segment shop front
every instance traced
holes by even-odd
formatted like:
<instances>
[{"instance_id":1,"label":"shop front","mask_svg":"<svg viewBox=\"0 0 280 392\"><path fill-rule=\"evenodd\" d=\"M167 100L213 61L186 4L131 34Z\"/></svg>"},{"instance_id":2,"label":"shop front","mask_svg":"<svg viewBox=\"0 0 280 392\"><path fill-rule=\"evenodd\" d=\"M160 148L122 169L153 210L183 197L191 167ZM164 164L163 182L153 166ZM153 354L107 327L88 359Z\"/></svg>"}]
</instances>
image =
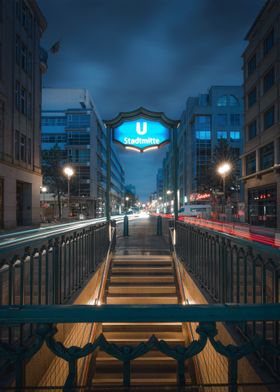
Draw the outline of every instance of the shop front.
<instances>
[{"instance_id":1,"label":"shop front","mask_svg":"<svg viewBox=\"0 0 280 392\"><path fill-rule=\"evenodd\" d=\"M252 188L248 190L248 222L253 225L275 228L277 227L277 184L271 184L266 186L260 187Z\"/></svg>"}]
</instances>

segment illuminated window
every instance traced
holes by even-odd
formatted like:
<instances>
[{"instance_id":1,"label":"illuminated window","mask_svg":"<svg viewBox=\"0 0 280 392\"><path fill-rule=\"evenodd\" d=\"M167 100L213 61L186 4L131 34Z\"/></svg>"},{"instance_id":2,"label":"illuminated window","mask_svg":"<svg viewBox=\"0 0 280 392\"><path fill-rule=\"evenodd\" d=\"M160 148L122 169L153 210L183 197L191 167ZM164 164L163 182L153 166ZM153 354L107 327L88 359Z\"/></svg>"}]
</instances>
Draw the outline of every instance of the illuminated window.
<instances>
[{"instance_id":1,"label":"illuminated window","mask_svg":"<svg viewBox=\"0 0 280 392\"><path fill-rule=\"evenodd\" d=\"M239 101L238 100L235 96L231 95L229 95L228 98L228 105L231 106L237 106L239 105Z\"/></svg>"},{"instance_id":2,"label":"illuminated window","mask_svg":"<svg viewBox=\"0 0 280 392\"><path fill-rule=\"evenodd\" d=\"M210 140L211 138L211 132L209 131L196 131L196 139L205 140Z\"/></svg>"},{"instance_id":3,"label":"illuminated window","mask_svg":"<svg viewBox=\"0 0 280 392\"><path fill-rule=\"evenodd\" d=\"M217 139L227 139L227 131L217 131Z\"/></svg>"},{"instance_id":4,"label":"illuminated window","mask_svg":"<svg viewBox=\"0 0 280 392\"><path fill-rule=\"evenodd\" d=\"M217 101L217 106L222 107L226 107L227 105L227 96L225 95L220 97L219 97Z\"/></svg>"},{"instance_id":5,"label":"illuminated window","mask_svg":"<svg viewBox=\"0 0 280 392\"><path fill-rule=\"evenodd\" d=\"M240 138L240 131L230 131L230 139L233 140L239 140Z\"/></svg>"},{"instance_id":6,"label":"illuminated window","mask_svg":"<svg viewBox=\"0 0 280 392\"><path fill-rule=\"evenodd\" d=\"M218 107L235 106L239 106L239 102L237 98L233 95L224 95L220 97L219 97L217 101L217 105Z\"/></svg>"}]
</instances>

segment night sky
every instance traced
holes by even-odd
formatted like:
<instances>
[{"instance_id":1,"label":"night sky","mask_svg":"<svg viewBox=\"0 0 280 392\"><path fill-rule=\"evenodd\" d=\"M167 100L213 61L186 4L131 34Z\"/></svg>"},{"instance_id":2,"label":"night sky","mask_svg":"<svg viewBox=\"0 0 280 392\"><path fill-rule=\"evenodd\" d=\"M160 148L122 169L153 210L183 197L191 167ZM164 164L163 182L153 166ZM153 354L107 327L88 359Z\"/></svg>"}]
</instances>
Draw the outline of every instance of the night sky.
<instances>
[{"instance_id":1,"label":"night sky","mask_svg":"<svg viewBox=\"0 0 280 392\"><path fill-rule=\"evenodd\" d=\"M59 39L61 43L60 51L56 55L49 54L49 67L43 82L44 87L75 88L88 88L99 112L103 119L111 119L121 111L129 111L141 106L157 111L164 111L166 115L174 119L179 119L188 97L206 92L211 85L242 85L242 53L246 45L244 37L266 0L78 0L37 0L48 22L48 28L43 37L42 44L47 50ZM117 147L118 152L126 174L126 183L136 184L137 192L143 200L155 189L155 177L167 148L157 151L144 154L124 151Z\"/></svg>"}]
</instances>

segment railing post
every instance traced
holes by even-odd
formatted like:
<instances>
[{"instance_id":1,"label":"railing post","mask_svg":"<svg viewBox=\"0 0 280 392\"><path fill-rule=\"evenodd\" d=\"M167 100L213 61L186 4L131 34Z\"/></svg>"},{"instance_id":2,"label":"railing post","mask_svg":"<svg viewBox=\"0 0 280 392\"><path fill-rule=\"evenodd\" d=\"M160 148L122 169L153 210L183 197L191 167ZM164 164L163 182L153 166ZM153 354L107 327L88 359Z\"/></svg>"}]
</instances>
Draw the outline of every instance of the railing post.
<instances>
[{"instance_id":1,"label":"railing post","mask_svg":"<svg viewBox=\"0 0 280 392\"><path fill-rule=\"evenodd\" d=\"M53 303L55 304L59 304L59 283L60 279L59 272L59 242L58 238L56 238L53 245Z\"/></svg>"},{"instance_id":2,"label":"railing post","mask_svg":"<svg viewBox=\"0 0 280 392\"><path fill-rule=\"evenodd\" d=\"M123 236L129 236L129 228L128 219L127 215L125 215L124 220L123 232Z\"/></svg>"},{"instance_id":3,"label":"railing post","mask_svg":"<svg viewBox=\"0 0 280 392\"><path fill-rule=\"evenodd\" d=\"M162 218L159 214L159 216L157 216L157 231L156 235L158 236L162 236Z\"/></svg>"},{"instance_id":4,"label":"railing post","mask_svg":"<svg viewBox=\"0 0 280 392\"><path fill-rule=\"evenodd\" d=\"M229 359L228 362L228 374L229 388L229 392L236 392L238 391L237 380L238 362L237 359Z\"/></svg>"}]
</instances>

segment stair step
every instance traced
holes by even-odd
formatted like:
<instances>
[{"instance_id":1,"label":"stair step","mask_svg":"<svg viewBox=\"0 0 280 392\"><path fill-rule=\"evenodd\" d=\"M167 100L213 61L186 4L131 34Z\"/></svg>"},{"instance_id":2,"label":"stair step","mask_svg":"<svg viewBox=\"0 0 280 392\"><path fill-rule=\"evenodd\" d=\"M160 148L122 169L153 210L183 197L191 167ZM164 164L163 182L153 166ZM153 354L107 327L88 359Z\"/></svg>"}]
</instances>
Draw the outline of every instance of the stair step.
<instances>
[{"instance_id":1,"label":"stair step","mask_svg":"<svg viewBox=\"0 0 280 392\"><path fill-rule=\"evenodd\" d=\"M131 340L131 339L136 341L138 339L139 342L143 341L147 341L153 334L160 340L166 340L171 339L172 341L176 340L177 341L183 341L184 339L182 333L183 332L173 332L159 331L155 333L153 332L148 331L144 331L138 330L140 331L128 331L122 332L118 331L114 332L104 332L104 334L105 338L109 341L119 339L120 341L127 340Z\"/></svg>"},{"instance_id":2,"label":"stair step","mask_svg":"<svg viewBox=\"0 0 280 392\"><path fill-rule=\"evenodd\" d=\"M112 265L118 265L116 266L123 265L153 265L157 266L158 265L168 265L168 266L172 265L172 261L170 260L166 260L156 259L152 260L146 259L144 260L141 259L137 260L114 260L112 261Z\"/></svg>"},{"instance_id":3,"label":"stair step","mask_svg":"<svg viewBox=\"0 0 280 392\"><path fill-rule=\"evenodd\" d=\"M117 294L121 293L132 294L139 294L158 293L164 293L162 294L168 293L172 293L176 294L176 286L174 285L172 286L109 286L108 291L109 294Z\"/></svg>"},{"instance_id":4,"label":"stair step","mask_svg":"<svg viewBox=\"0 0 280 392\"><path fill-rule=\"evenodd\" d=\"M162 261L168 260L172 260L172 257L169 255L114 255L113 260L113 261L126 260L147 260L145 259L152 260L164 260Z\"/></svg>"},{"instance_id":5,"label":"stair step","mask_svg":"<svg viewBox=\"0 0 280 392\"><path fill-rule=\"evenodd\" d=\"M120 332L130 331L128 332L139 331L148 331L152 334L163 331L164 332L181 332L182 330L182 323L102 323L102 331L105 332L122 331Z\"/></svg>"},{"instance_id":6,"label":"stair step","mask_svg":"<svg viewBox=\"0 0 280 392\"><path fill-rule=\"evenodd\" d=\"M148 266L144 267L115 267L113 266L112 270L112 274L118 273L135 274L139 273L146 274L156 273L157 274L173 274L173 268L171 267L161 267L163 266L152 267Z\"/></svg>"},{"instance_id":7,"label":"stair step","mask_svg":"<svg viewBox=\"0 0 280 392\"><path fill-rule=\"evenodd\" d=\"M110 283L128 283L126 282L133 283L138 283L145 282L143 283L149 282L150 284L156 282L166 282L171 283L169 282L174 282L174 277L173 275L161 276L147 276L143 275L133 276L116 276L116 275L110 277Z\"/></svg>"},{"instance_id":8,"label":"stair step","mask_svg":"<svg viewBox=\"0 0 280 392\"><path fill-rule=\"evenodd\" d=\"M177 304L178 300L177 296L140 296L136 297L128 296L107 296L106 303L109 304Z\"/></svg>"},{"instance_id":9,"label":"stair step","mask_svg":"<svg viewBox=\"0 0 280 392\"><path fill-rule=\"evenodd\" d=\"M163 372L165 373L157 373L149 374L145 373L135 374L132 373L131 378L131 384L138 385L147 385L145 386L152 385L150 386L156 385L162 385L166 387L169 385L173 385L177 384L177 377L175 372L169 373ZM107 373L103 374L97 374L93 379L93 384L96 385L102 384L103 385L115 385L113 384L122 385L123 383L123 379L122 374L116 373ZM191 380L189 375L190 374L186 373L186 383L191 385Z\"/></svg>"},{"instance_id":10,"label":"stair step","mask_svg":"<svg viewBox=\"0 0 280 392\"><path fill-rule=\"evenodd\" d=\"M174 359L155 349L154 349L139 357L133 360L134 361L145 361L149 362L150 360L171 361L175 361L175 359ZM119 360L115 358L103 351L99 351L96 360L108 361L110 360L117 361Z\"/></svg>"}]
</instances>

